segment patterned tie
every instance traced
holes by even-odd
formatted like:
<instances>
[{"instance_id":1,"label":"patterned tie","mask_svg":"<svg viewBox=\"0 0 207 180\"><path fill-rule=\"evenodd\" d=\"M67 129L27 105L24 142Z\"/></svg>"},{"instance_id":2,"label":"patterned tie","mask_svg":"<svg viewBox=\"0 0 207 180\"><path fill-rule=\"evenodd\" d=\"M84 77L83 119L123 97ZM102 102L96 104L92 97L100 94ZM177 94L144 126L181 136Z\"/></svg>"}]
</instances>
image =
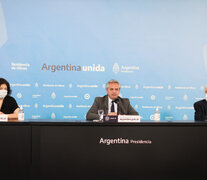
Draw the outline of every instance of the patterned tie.
<instances>
[{"instance_id":1,"label":"patterned tie","mask_svg":"<svg viewBox=\"0 0 207 180\"><path fill-rule=\"evenodd\" d=\"M114 107L114 102L116 101L112 101L111 110L111 112L115 112Z\"/></svg>"}]
</instances>

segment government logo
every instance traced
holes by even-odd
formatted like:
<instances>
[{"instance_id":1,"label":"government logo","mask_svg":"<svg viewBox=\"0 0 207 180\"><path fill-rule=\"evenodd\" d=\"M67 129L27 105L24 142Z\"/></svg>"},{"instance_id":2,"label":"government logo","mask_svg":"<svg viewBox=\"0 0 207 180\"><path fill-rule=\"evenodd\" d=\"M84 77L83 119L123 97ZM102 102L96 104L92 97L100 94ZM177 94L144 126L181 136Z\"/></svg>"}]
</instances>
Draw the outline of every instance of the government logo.
<instances>
[{"instance_id":1,"label":"government logo","mask_svg":"<svg viewBox=\"0 0 207 180\"><path fill-rule=\"evenodd\" d=\"M113 67L113 71L116 75L118 73L120 69L118 63L115 63Z\"/></svg>"}]
</instances>

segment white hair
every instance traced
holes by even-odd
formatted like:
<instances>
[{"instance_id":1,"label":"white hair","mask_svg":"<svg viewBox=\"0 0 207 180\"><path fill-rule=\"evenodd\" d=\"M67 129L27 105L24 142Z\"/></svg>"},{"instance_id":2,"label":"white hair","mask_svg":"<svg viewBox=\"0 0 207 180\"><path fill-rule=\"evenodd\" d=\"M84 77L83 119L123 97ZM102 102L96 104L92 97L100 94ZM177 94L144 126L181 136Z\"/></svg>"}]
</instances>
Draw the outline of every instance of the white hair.
<instances>
[{"instance_id":1,"label":"white hair","mask_svg":"<svg viewBox=\"0 0 207 180\"><path fill-rule=\"evenodd\" d=\"M119 89L121 89L121 87L120 83L116 80L112 79L113 80L108 81L106 84L105 88L108 89L109 88L109 84L112 83L117 83L119 85Z\"/></svg>"}]
</instances>

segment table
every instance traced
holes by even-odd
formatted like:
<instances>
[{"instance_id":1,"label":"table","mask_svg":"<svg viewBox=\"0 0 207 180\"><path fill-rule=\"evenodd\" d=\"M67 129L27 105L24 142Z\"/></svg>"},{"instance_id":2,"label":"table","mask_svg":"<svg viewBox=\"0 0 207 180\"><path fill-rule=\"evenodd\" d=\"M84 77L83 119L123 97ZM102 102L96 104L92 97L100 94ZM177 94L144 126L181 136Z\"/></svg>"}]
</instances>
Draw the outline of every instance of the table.
<instances>
[{"instance_id":1,"label":"table","mask_svg":"<svg viewBox=\"0 0 207 180\"><path fill-rule=\"evenodd\" d=\"M203 122L195 122L184 123L176 122L152 123L148 122L142 123L104 123L82 122L71 122L60 120L57 122L50 120L40 120L35 122L28 120L24 122L14 122L0 123L0 141L1 145L0 152L0 160L1 176L8 179L30 179L34 180L39 179L110 179L120 179L167 180L175 179L178 180L204 180L207 176L207 158L206 154L207 150L207 123Z\"/></svg>"}]
</instances>

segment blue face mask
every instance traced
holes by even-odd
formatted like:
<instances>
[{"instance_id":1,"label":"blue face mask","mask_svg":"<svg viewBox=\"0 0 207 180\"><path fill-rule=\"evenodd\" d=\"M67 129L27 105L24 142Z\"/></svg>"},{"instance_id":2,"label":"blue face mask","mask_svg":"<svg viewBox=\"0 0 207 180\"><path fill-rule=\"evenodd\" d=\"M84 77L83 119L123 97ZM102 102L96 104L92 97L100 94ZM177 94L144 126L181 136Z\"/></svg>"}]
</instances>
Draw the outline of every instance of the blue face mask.
<instances>
[{"instance_id":1,"label":"blue face mask","mask_svg":"<svg viewBox=\"0 0 207 180\"><path fill-rule=\"evenodd\" d=\"M1 99L5 98L7 94L7 90L0 90L0 99Z\"/></svg>"}]
</instances>

